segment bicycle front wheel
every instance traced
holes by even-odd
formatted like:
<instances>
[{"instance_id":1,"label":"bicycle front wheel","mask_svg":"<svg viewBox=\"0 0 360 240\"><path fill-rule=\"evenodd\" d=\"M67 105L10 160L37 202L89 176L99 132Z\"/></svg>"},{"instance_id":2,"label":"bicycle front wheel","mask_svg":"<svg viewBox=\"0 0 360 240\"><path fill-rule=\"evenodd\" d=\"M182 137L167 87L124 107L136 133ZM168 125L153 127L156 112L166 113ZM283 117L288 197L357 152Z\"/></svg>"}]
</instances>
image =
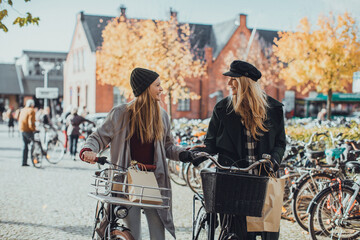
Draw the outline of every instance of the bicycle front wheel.
<instances>
[{"instance_id":1,"label":"bicycle front wheel","mask_svg":"<svg viewBox=\"0 0 360 240\"><path fill-rule=\"evenodd\" d=\"M195 167L191 164L188 164L185 169L186 182L187 184L194 193L201 193L202 191L202 183L200 173L203 168L213 168L214 166L213 162L209 161L211 162L204 162L199 165L200 166Z\"/></svg>"},{"instance_id":2,"label":"bicycle front wheel","mask_svg":"<svg viewBox=\"0 0 360 240\"><path fill-rule=\"evenodd\" d=\"M320 173L318 174L310 175L302 180L302 182L298 185L298 189L295 190L292 202L292 208L294 216L296 221L304 230L308 231L308 215L307 210L310 203L315 196L323 189L324 189L333 178L330 174Z\"/></svg>"},{"instance_id":3,"label":"bicycle front wheel","mask_svg":"<svg viewBox=\"0 0 360 240\"><path fill-rule=\"evenodd\" d=\"M353 224L359 221L360 201L360 197L356 195L355 202L350 202L351 198L354 194L354 190L350 187L336 184L333 186L325 189L319 193L310 210L309 215L309 231L312 239L315 240L329 239L349 240L358 239L360 233ZM345 213L348 206L350 206L350 210L347 217L345 217Z\"/></svg>"},{"instance_id":4,"label":"bicycle front wheel","mask_svg":"<svg viewBox=\"0 0 360 240\"><path fill-rule=\"evenodd\" d=\"M198 211L197 216L193 224L193 240L206 240L208 235L208 227L209 229L208 219L209 215L206 212L203 206Z\"/></svg>"},{"instance_id":5,"label":"bicycle front wheel","mask_svg":"<svg viewBox=\"0 0 360 240\"><path fill-rule=\"evenodd\" d=\"M56 164L63 159L65 151L64 144L59 140L55 141L50 141L48 144L47 149L47 153L46 157L50 164Z\"/></svg>"},{"instance_id":6,"label":"bicycle front wheel","mask_svg":"<svg viewBox=\"0 0 360 240\"><path fill-rule=\"evenodd\" d=\"M181 186L185 186L187 185L186 180L185 180L183 171L185 166L184 163L178 161L168 160L167 163L168 163L169 175L171 180L176 184Z\"/></svg>"},{"instance_id":7,"label":"bicycle front wheel","mask_svg":"<svg viewBox=\"0 0 360 240\"><path fill-rule=\"evenodd\" d=\"M33 142L31 149L31 158L33 166L37 168L41 168L44 156L42 150L42 148L39 142Z\"/></svg>"}]
</instances>

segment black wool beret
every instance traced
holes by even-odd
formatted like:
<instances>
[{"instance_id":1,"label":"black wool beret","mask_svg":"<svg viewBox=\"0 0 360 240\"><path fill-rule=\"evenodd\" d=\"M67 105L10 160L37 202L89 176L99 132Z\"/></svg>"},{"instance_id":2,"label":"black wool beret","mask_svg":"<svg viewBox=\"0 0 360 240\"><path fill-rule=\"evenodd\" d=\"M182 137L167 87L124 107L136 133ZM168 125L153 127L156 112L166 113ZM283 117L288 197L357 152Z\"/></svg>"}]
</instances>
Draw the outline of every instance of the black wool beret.
<instances>
[{"instance_id":1,"label":"black wool beret","mask_svg":"<svg viewBox=\"0 0 360 240\"><path fill-rule=\"evenodd\" d=\"M261 73L256 67L251 64L250 63L238 60L236 60L232 62L230 66L230 70L227 72L223 73L223 75L233 77L240 77L244 76L249 78L253 80L254 81L256 81L261 78L262 74Z\"/></svg>"},{"instance_id":2,"label":"black wool beret","mask_svg":"<svg viewBox=\"0 0 360 240\"><path fill-rule=\"evenodd\" d=\"M147 69L141 68L135 68L132 72L130 78L130 84L132 88L133 92L135 96L136 97L140 95L159 77L159 74L153 71Z\"/></svg>"}]
</instances>

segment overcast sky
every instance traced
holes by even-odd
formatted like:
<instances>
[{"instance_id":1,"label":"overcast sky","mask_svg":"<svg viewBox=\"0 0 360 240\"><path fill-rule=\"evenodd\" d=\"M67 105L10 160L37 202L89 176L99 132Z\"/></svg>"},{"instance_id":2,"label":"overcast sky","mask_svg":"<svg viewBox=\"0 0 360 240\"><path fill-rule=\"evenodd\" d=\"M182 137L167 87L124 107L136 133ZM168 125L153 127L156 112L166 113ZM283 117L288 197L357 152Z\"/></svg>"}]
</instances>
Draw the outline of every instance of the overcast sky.
<instances>
[{"instance_id":1,"label":"overcast sky","mask_svg":"<svg viewBox=\"0 0 360 240\"><path fill-rule=\"evenodd\" d=\"M68 52L75 26L76 14L82 11L86 14L117 16L119 12L119 6L123 4L127 8L126 13L129 18L156 19L168 19L170 8L178 12L178 18L180 22L214 24L235 18L241 13L248 14L248 27L253 28L275 30L295 30L301 18L308 17L314 25L320 14L327 15L332 11L337 14L347 11L357 20L358 26L360 21L360 0L32 0L26 4L23 0L16 0L14 4L14 9L9 9L9 16L4 22L9 29L9 33L0 32L0 62L14 63L14 58L21 56L23 50L53 51ZM29 12L41 19L39 26L29 26L25 28L20 28L11 24L17 15Z\"/></svg>"}]
</instances>

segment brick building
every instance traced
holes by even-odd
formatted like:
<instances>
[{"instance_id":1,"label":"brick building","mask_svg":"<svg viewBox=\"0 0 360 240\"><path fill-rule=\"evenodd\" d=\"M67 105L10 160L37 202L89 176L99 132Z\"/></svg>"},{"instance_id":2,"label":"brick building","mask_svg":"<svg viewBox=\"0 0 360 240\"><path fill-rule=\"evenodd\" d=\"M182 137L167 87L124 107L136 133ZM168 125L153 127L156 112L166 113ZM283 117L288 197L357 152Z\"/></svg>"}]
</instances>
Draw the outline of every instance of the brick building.
<instances>
[{"instance_id":1,"label":"brick building","mask_svg":"<svg viewBox=\"0 0 360 240\"><path fill-rule=\"evenodd\" d=\"M229 93L226 84L226 79L222 74L228 66L225 60L228 53L236 48L236 42L239 35L245 36L248 40L253 30L247 27L245 14L241 14L235 18L228 21L212 25L189 23L192 34L190 38L191 46L197 49L200 55L206 62L206 74L202 78L196 79L186 79L187 85L192 92L194 92L202 97L198 100L193 100L187 99L179 101L179 103L172 107L172 114L173 118L205 118L209 117L216 102ZM101 45L103 40L101 34L107 23L112 17L107 16L87 15L81 12L77 16L77 20L69 52L66 61L64 71L64 100L65 106L86 106L90 113L101 112L107 112L114 106L124 101L124 99L120 94L118 88L107 85L102 85L96 79L96 51ZM275 37L277 37L277 31L273 31L258 29L256 31L256 39L260 40L266 43L264 46L271 46ZM284 97L284 93L285 89L276 87L270 85L265 88L266 92L273 97L281 101ZM126 8L121 8L121 13L124 17ZM176 12L171 12L171 17L177 17Z\"/></svg>"}]
</instances>

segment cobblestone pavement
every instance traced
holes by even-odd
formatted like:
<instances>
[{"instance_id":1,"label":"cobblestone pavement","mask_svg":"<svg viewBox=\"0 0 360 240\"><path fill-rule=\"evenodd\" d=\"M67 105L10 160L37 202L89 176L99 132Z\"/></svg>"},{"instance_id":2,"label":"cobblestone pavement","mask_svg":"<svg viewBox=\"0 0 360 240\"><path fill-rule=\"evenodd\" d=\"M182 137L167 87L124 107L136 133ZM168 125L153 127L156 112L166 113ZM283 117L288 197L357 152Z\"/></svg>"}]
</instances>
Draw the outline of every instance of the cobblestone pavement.
<instances>
[{"instance_id":1,"label":"cobblestone pavement","mask_svg":"<svg viewBox=\"0 0 360 240\"><path fill-rule=\"evenodd\" d=\"M4 124L0 124L0 180L1 184L0 195L0 240L15 240L37 239L46 240L69 239L74 240L91 239L94 211L96 201L86 195L90 191L91 175L98 167L86 164L78 160L74 161L67 156L55 166L45 162L42 169L37 169L33 167L21 167L21 148L22 142L20 137L16 132L15 137L8 137L7 128ZM187 188L173 184L174 208L174 215L177 239L184 240L191 239L192 199L192 192ZM280 240L291 239L297 240L308 239L308 235L303 232L297 224L282 220ZM142 221L144 239L149 239L147 229L146 222ZM166 239L172 239L168 233Z\"/></svg>"}]
</instances>

